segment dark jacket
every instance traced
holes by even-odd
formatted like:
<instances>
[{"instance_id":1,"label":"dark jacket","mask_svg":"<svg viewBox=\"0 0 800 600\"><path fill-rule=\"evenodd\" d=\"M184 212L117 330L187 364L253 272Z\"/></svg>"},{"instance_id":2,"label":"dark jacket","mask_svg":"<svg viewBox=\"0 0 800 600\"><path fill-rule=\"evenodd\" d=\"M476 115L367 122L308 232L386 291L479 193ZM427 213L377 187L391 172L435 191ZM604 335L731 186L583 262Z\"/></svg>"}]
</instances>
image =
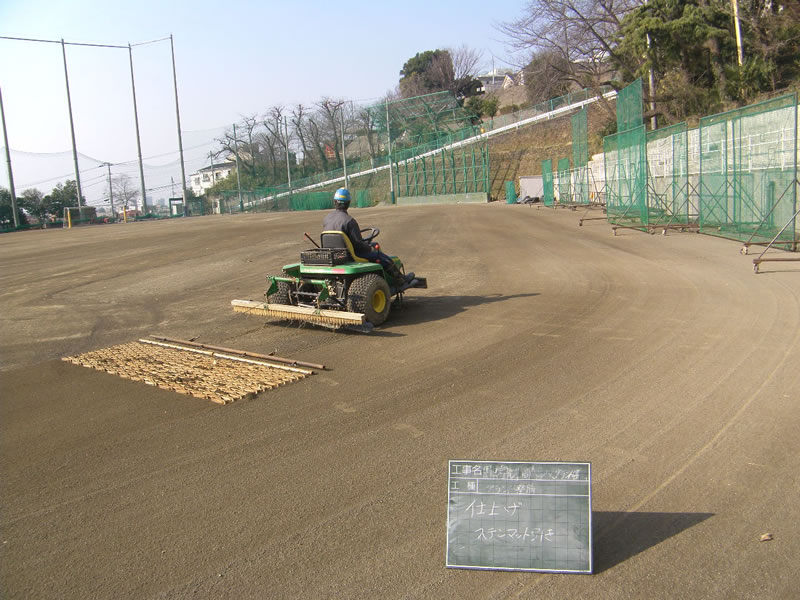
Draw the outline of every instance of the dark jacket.
<instances>
[{"instance_id":1,"label":"dark jacket","mask_svg":"<svg viewBox=\"0 0 800 600\"><path fill-rule=\"evenodd\" d=\"M347 213L346 209L333 209L325 218L323 222L323 231L340 231L345 233L349 238L357 255L361 256L367 254L371 251L371 247L363 239L361 235L359 226L356 220Z\"/></svg>"}]
</instances>

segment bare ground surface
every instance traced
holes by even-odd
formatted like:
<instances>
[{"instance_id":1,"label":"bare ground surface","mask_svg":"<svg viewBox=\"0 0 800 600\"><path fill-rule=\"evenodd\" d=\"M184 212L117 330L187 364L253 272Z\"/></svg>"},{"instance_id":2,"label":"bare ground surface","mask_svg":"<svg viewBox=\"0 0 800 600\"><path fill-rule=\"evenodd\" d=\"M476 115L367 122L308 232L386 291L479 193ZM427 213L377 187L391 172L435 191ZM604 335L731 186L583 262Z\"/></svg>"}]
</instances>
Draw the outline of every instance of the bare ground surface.
<instances>
[{"instance_id":1,"label":"bare ground surface","mask_svg":"<svg viewBox=\"0 0 800 600\"><path fill-rule=\"evenodd\" d=\"M231 311L230 299L260 299L266 272L276 272L303 249L302 231L318 232L323 213L224 216L0 236L2 316L0 430L2 485L0 596L10 598L795 598L800 554L800 268L768 262L757 276L736 243L688 233L656 236L625 230L615 237L601 220L578 227L576 212L493 204L481 206L377 208L352 211L362 225L380 226L383 246L429 280L429 289L409 292L405 306L371 336L273 324ZM445 568L447 459L591 461L593 467L594 576L471 571ZM330 371L223 407L62 362L60 357L131 341L146 334L157 334L328 364Z\"/></svg>"}]
</instances>

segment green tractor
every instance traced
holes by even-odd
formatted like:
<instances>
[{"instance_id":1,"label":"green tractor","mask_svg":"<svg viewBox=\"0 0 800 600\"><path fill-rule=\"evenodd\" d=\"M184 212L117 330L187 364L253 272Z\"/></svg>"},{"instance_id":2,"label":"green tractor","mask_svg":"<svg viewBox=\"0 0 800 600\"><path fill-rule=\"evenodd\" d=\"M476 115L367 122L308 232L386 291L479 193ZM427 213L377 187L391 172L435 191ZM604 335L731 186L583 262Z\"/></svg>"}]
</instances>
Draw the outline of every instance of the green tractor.
<instances>
[{"instance_id":1,"label":"green tractor","mask_svg":"<svg viewBox=\"0 0 800 600\"><path fill-rule=\"evenodd\" d=\"M410 274L402 281L395 281L380 264L356 256L350 240L344 232L326 231L321 233L320 246L301 252L301 262L285 265L281 276L267 276L268 287L265 293L266 303L233 299L232 304L235 311L297 321L306 321L332 328L351 326L368 330L383 323L388 316L393 303L399 305L405 292L411 288L427 288L427 279ZM366 228L361 233L370 232L363 238L366 242L377 247L374 241L380 232L379 228ZM402 273L403 265L398 257L392 256L393 261Z\"/></svg>"}]
</instances>

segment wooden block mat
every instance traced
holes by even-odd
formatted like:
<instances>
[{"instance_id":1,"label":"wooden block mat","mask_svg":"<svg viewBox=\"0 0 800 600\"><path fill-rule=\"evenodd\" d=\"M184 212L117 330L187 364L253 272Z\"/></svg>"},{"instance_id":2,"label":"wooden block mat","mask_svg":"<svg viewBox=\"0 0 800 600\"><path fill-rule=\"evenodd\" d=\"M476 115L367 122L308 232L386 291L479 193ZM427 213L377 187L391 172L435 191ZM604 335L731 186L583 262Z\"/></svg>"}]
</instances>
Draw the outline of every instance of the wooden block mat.
<instances>
[{"instance_id":1,"label":"wooden block mat","mask_svg":"<svg viewBox=\"0 0 800 600\"><path fill-rule=\"evenodd\" d=\"M62 360L136 381L223 404L255 395L260 392L303 379L307 374L282 369L278 367L264 364L251 364L217 356L211 356L138 342L133 342L64 358Z\"/></svg>"}]
</instances>

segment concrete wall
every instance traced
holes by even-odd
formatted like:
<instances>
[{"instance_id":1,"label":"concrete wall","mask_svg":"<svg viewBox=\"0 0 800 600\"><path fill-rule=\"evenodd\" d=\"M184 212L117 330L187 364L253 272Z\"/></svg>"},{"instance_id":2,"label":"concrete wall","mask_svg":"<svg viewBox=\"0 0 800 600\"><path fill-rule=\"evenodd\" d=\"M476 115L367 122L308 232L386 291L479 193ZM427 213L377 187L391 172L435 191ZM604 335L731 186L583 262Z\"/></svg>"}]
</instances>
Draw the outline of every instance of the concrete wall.
<instances>
[{"instance_id":1,"label":"concrete wall","mask_svg":"<svg viewBox=\"0 0 800 600\"><path fill-rule=\"evenodd\" d=\"M447 194L420 196L396 197L396 205L446 204L479 203L488 203L488 195L484 192L473 192L475 193L455 194Z\"/></svg>"}]
</instances>

